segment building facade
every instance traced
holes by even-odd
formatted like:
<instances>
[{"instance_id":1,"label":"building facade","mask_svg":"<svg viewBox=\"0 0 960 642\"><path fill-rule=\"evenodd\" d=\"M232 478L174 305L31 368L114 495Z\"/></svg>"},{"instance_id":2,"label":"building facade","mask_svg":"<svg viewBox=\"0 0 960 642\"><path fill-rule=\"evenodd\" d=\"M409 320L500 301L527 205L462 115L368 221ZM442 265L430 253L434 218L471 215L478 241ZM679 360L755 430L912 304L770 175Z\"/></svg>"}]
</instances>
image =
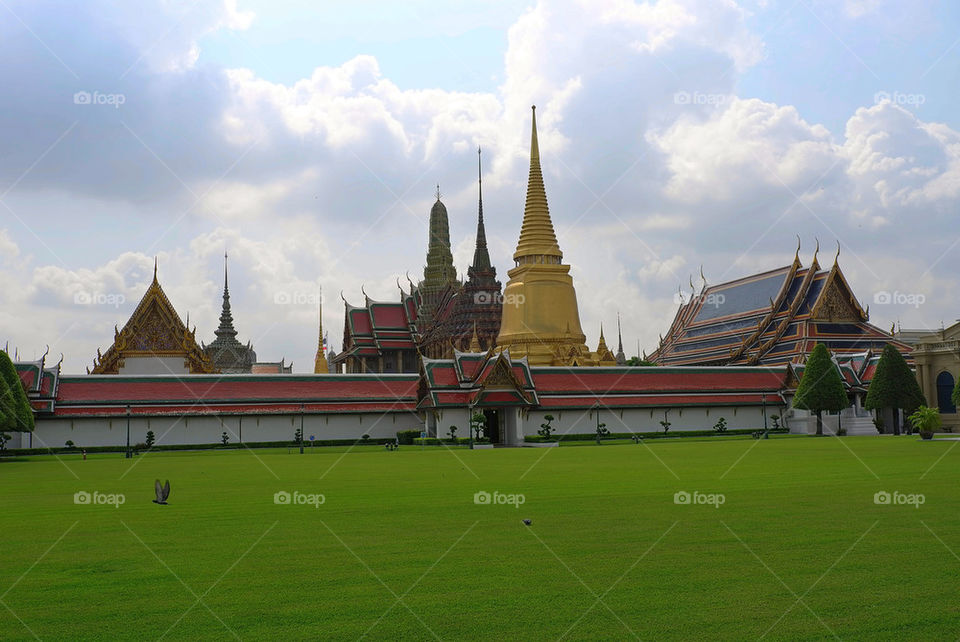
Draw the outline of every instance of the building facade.
<instances>
[{"instance_id":1,"label":"building facade","mask_svg":"<svg viewBox=\"0 0 960 642\"><path fill-rule=\"evenodd\" d=\"M918 382L929 406L939 408L943 426L953 432L960 432L960 415L952 398L952 394L960 377L960 321L944 329L933 331L919 340L912 353Z\"/></svg>"}]
</instances>

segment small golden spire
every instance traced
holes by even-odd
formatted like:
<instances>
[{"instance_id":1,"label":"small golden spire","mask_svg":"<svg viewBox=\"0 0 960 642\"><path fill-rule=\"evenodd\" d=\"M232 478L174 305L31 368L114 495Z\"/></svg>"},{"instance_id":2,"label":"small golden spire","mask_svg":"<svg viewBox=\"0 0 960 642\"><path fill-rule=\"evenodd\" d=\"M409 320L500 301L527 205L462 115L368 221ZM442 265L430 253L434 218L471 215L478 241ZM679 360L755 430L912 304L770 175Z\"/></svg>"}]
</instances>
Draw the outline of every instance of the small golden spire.
<instances>
[{"instance_id":1,"label":"small golden spire","mask_svg":"<svg viewBox=\"0 0 960 642\"><path fill-rule=\"evenodd\" d=\"M329 369L324 348L322 321L322 287L318 304L318 345L315 357L315 374L329 374Z\"/></svg>"},{"instance_id":2,"label":"small golden spire","mask_svg":"<svg viewBox=\"0 0 960 642\"><path fill-rule=\"evenodd\" d=\"M154 267L153 280L155 284L157 281L157 277L158 259L156 255L155 256L155 265Z\"/></svg>"},{"instance_id":3,"label":"small golden spire","mask_svg":"<svg viewBox=\"0 0 960 642\"><path fill-rule=\"evenodd\" d=\"M469 351L472 353L477 353L481 352L481 348L478 337L476 321L474 321L473 326L473 331L469 346Z\"/></svg>"}]
</instances>

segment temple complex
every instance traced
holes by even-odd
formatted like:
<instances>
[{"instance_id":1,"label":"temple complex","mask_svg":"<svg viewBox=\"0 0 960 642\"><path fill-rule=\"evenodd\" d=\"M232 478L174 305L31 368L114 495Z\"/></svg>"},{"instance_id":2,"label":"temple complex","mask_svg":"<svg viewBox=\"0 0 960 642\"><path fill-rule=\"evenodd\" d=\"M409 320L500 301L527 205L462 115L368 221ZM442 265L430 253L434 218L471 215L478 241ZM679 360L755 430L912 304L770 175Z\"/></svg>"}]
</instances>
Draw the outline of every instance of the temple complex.
<instances>
[{"instance_id":1,"label":"temple complex","mask_svg":"<svg viewBox=\"0 0 960 642\"><path fill-rule=\"evenodd\" d=\"M240 343L235 336L239 333L234 329L229 297L227 266L227 254L224 253L224 279L223 300L219 326L215 333L216 339L209 345L201 344L203 350L213 363L217 372L233 374L249 373L257 361L256 354L249 342L245 345Z\"/></svg>"},{"instance_id":2,"label":"temple complex","mask_svg":"<svg viewBox=\"0 0 960 642\"><path fill-rule=\"evenodd\" d=\"M155 261L153 280L143 297L122 330L115 329L114 343L103 354L98 348L93 370L88 369L88 374L200 374L216 372L216 366L208 355L197 343L195 337L196 328L189 330L176 312L159 283L157 277L157 266Z\"/></svg>"},{"instance_id":3,"label":"temple complex","mask_svg":"<svg viewBox=\"0 0 960 642\"><path fill-rule=\"evenodd\" d=\"M802 363L816 343L823 343L836 356L860 354L869 351L878 355L887 343L891 343L910 360L910 346L894 339L892 335L869 323L868 309L862 307L853 293L838 264L839 248L830 269L822 269L817 259L819 244L810 265L804 267L799 260L799 244L791 265L709 287L705 280L698 294L692 288L689 297L684 297L666 336L662 337L659 347L649 358L664 365L779 365Z\"/></svg>"}]
</instances>

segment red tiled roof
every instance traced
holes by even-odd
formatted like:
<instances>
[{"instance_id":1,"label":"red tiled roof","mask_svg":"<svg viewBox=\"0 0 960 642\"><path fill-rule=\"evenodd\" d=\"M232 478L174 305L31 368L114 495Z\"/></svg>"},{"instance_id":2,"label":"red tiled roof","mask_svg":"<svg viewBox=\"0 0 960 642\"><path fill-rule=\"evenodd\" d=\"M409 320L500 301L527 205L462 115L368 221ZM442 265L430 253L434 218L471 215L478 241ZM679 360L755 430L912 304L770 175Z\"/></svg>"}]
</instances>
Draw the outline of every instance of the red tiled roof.
<instances>
[{"instance_id":1,"label":"red tiled roof","mask_svg":"<svg viewBox=\"0 0 960 642\"><path fill-rule=\"evenodd\" d=\"M137 407L139 412L153 412L155 408L163 408L165 412L184 412L199 413L239 407L253 413L264 409L271 412L298 412L300 403L321 408L361 411L385 410L394 407L415 407L418 377L414 375L273 375L260 377L253 375L220 376L214 375L126 377L110 375L97 376L61 377L56 409L57 415L81 412L111 412L106 407L118 408L117 412L124 412L127 404Z\"/></svg>"},{"instance_id":2,"label":"red tiled roof","mask_svg":"<svg viewBox=\"0 0 960 642\"><path fill-rule=\"evenodd\" d=\"M378 303L370 306L374 326L379 329L392 328L397 328L408 329L408 323L404 308L401 303L391 304L382 304Z\"/></svg>"},{"instance_id":3,"label":"red tiled roof","mask_svg":"<svg viewBox=\"0 0 960 642\"><path fill-rule=\"evenodd\" d=\"M786 376L786 368L748 367L654 367L632 368L535 368L530 369L539 395L568 392L584 392L597 393L643 391L682 391L699 392L726 391L778 391L783 387Z\"/></svg>"}]
</instances>

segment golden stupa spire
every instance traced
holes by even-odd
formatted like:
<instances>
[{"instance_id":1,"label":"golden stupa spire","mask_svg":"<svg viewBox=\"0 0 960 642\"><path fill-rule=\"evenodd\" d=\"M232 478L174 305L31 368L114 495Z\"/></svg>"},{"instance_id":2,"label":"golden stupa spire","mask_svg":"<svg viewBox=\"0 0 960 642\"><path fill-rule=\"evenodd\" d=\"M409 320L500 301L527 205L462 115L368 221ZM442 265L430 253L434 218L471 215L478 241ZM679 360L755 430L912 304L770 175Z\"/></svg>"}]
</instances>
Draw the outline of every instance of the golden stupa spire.
<instances>
[{"instance_id":1,"label":"golden stupa spire","mask_svg":"<svg viewBox=\"0 0 960 642\"><path fill-rule=\"evenodd\" d=\"M329 374L329 369L324 347L323 331L322 324L322 290L318 307L318 346L315 358L315 374Z\"/></svg>"},{"instance_id":2,"label":"golden stupa spire","mask_svg":"<svg viewBox=\"0 0 960 642\"><path fill-rule=\"evenodd\" d=\"M535 106L533 106L529 173L526 200L521 231L514 259L518 265L522 263L550 263L557 264L561 262L562 257L550 216L541 169L536 123ZM539 259L533 257L544 257Z\"/></svg>"}]
</instances>

